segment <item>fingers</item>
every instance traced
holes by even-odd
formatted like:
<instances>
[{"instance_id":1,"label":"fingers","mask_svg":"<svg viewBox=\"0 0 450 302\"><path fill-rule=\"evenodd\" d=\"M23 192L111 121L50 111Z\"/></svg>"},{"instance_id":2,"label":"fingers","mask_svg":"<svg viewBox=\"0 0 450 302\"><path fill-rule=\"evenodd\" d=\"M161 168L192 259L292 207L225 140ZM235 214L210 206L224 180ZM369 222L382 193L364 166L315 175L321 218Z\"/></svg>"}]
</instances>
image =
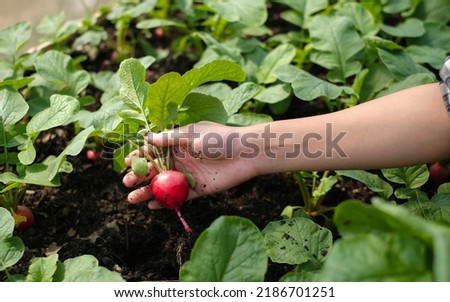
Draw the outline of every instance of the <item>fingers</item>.
<instances>
[{"instance_id":1,"label":"fingers","mask_svg":"<svg viewBox=\"0 0 450 302\"><path fill-rule=\"evenodd\" d=\"M128 198L128 202L131 204L135 204L150 200L154 197L153 196L149 188L149 186L143 186L129 193Z\"/></svg>"},{"instance_id":2,"label":"fingers","mask_svg":"<svg viewBox=\"0 0 450 302\"><path fill-rule=\"evenodd\" d=\"M190 126L185 126L173 129L158 133L148 133L145 138L149 143L159 147L165 147L181 145L186 145L198 136L198 132L197 135L194 130L194 125L188 125Z\"/></svg>"},{"instance_id":3,"label":"fingers","mask_svg":"<svg viewBox=\"0 0 450 302\"><path fill-rule=\"evenodd\" d=\"M124 185L129 188L133 187L139 184L149 181L158 173L156 168L153 167L151 163L148 163L148 173L142 176L138 175L133 171L128 172L123 178L122 180Z\"/></svg>"}]
</instances>

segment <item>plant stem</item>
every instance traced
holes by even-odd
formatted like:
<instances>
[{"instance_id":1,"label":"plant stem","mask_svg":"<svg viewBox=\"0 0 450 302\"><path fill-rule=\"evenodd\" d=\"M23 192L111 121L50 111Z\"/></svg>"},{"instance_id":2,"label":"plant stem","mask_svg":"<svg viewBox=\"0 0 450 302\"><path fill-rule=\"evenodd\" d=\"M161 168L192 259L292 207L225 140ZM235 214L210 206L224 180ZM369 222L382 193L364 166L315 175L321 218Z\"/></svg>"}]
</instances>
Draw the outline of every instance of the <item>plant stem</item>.
<instances>
[{"instance_id":1,"label":"plant stem","mask_svg":"<svg viewBox=\"0 0 450 302\"><path fill-rule=\"evenodd\" d=\"M311 205L310 198L310 194L307 187L306 182L305 182L303 177L300 174L300 172L294 174L294 177L296 181L299 186L300 191L302 196L303 202L304 200L305 209L310 209Z\"/></svg>"}]
</instances>

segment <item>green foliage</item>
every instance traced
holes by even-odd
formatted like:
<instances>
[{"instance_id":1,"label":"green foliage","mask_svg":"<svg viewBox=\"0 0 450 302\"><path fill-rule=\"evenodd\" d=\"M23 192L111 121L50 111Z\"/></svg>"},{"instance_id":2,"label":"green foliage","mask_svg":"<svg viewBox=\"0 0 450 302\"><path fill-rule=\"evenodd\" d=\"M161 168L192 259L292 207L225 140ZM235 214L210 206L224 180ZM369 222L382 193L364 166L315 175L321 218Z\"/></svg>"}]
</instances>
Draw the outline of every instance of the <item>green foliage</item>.
<instances>
[{"instance_id":1,"label":"green foliage","mask_svg":"<svg viewBox=\"0 0 450 302\"><path fill-rule=\"evenodd\" d=\"M209 228L204 231L197 240L195 245L192 251L190 260L183 264L180 273L180 281L200 281L216 282L220 281L237 282L254 282L263 281L264 276L267 269L268 262L267 257L267 250L264 244L263 238L257 227L249 220L239 217L223 216L214 221Z\"/></svg>"},{"instance_id":2,"label":"green foliage","mask_svg":"<svg viewBox=\"0 0 450 302\"><path fill-rule=\"evenodd\" d=\"M58 262L58 255L56 254L46 257L38 257L33 259L29 267L27 275L10 275L7 270L21 259L24 253L25 247L21 239L17 236L13 236L14 224L14 220L9 211L0 206L0 271L5 271L7 276L7 281L47 282L105 282L124 281L122 277L118 274L98 265L97 259L90 255L85 255L74 258L68 259L61 263Z\"/></svg>"},{"instance_id":3,"label":"green foliage","mask_svg":"<svg viewBox=\"0 0 450 302\"><path fill-rule=\"evenodd\" d=\"M324 262L329 251L332 245L332 234L328 229L321 227L309 219L300 217L293 218L271 222L262 230L266 244L269 249L269 257L273 262L290 264L295 265L299 265L307 262L312 263L319 267Z\"/></svg>"},{"instance_id":4,"label":"green foliage","mask_svg":"<svg viewBox=\"0 0 450 302\"><path fill-rule=\"evenodd\" d=\"M19 204L27 185L60 186L60 173L73 171L67 156L76 156L91 143L100 148L102 143L114 144L113 161L116 172L125 170L124 157L141 144L143 132L157 132L205 120L236 126L264 123L283 117L296 102L323 103L330 112L342 109L413 86L436 82L438 69L450 51L449 2L445 0L355 1L303 0L204 1L144 1L122 1L84 20L66 20L64 13L45 17L36 29L48 46L28 52L24 51L33 31L29 22L19 22L0 31L0 163L0 205L10 210ZM288 206L282 215L286 220L270 222L261 233L250 221L236 217L221 217L201 235L188 262L182 268L179 279L187 281L263 281L269 256L271 261L290 265L294 268L281 281L450 281L448 260L450 209L450 189L446 183L435 192L426 189L429 174L426 165L377 171L294 172L304 204ZM34 260L27 276L10 276L12 280L39 281L122 281L119 276L98 266L98 262L89 255L60 262L55 255ZM374 198L372 206L349 200L337 206L323 204L337 183L347 178L355 179L389 203ZM20 260L24 247L19 238L12 235L14 223L0 206L0 270L5 270ZM42 135L67 126L73 127L75 132L61 152L42 159L35 146ZM111 47L112 53L104 65L92 67L88 64L100 56L104 47ZM281 18L277 23L288 32L279 32L273 25L268 7L275 7ZM324 219L324 225L332 228L332 218L341 238L332 240L331 231L311 220ZM145 174L147 160L133 160L132 167L137 174ZM166 158L169 150L156 150L160 156ZM165 73L158 74L160 66Z\"/></svg>"},{"instance_id":5,"label":"green foliage","mask_svg":"<svg viewBox=\"0 0 450 302\"><path fill-rule=\"evenodd\" d=\"M13 236L14 224L14 219L6 209L0 207L0 271L3 271L17 263L23 255L25 247L21 239L17 236Z\"/></svg>"}]
</instances>

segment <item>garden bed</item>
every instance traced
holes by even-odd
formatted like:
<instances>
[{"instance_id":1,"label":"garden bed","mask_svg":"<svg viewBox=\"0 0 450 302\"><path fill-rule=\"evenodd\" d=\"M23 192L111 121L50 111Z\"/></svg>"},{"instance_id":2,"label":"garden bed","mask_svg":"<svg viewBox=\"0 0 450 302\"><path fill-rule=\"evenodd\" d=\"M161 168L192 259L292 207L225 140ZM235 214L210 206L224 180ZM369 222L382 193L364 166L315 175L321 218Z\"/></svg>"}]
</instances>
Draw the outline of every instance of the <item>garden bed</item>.
<instances>
[{"instance_id":1,"label":"garden bed","mask_svg":"<svg viewBox=\"0 0 450 302\"><path fill-rule=\"evenodd\" d=\"M118 142L107 140L110 133L121 133L128 117L132 131L142 130L143 125L136 122L139 109L139 99L128 99L126 77L139 80L136 91L147 82L150 88L172 71L183 75L190 72L206 82L220 82L222 91L250 93L242 88L247 84L255 90L235 111L226 111L228 99L219 99L221 91L202 90L213 104L223 102L220 113L223 122L233 124L239 120L246 124L317 115L345 109L384 94L436 79L438 63L433 58L446 54L442 47L446 40L435 42L435 55L422 62L418 53L426 50L429 37L449 28L436 25L440 16L432 15L424 3L406 5L355 3L316 1L308 10L292 1L260 1L268 17L257 26L247 23L253 20L233 21L226 11L208 1L203 6L177 1L193 10L170 9L170 1L119 1L118 7L108 7L75 28L61 16L47 19L40 28L47 36L47 43L22 56L18 52L20 45L10 53L16 66L14 72L7 69L1 86L11 98L19 91L30 104L30 115L23 115L17 122L18 128L32 121L39 112L52 109L47 99L55 94L68 104L78 101L84 114L74 121L67 117L63 123L22 135L32 141L33 149L23 141L4 149L18 148L14 159L4 156L11 166L28 161L34 147L37 153L33 163L41 163L50 157L66 152L55 171L56 160L51 158L46 171L60 181L60 185L46 186L21 176L12 180L28 186L22 203L34 212L35 224L30 228L13 232L27 247L20 261L0 274L0 280L15 274L26 275L34 259L57 254L60 262L86 254L94 256L101 266L118 273L128 281L204 280L186 267L182 278L179 271L192 258L191 266L198 262L201 245L191 254L202 233L221 217L240 217L240 223L256 227L256 241L274 245L257 255L263 260L254 267L263 267L268 260L267 272L262 275L243 276L239 281L258 280L277 281L281 278L298 281L333 280L341 281L368 280L446 280L445 268L448 263L430 265L446 252L432 243L442 237L425 232L439 228L433 221L450 221L447 198L450 188L428 180L429 173L426 165L389 170L363 171L329 171L312 174L297 172L259 176L225 192L202 197L186 202L181 211L194 231L187 234L174 212L166 209L150 211L145 203L134 205L127 203L127 195L133 189L123 186L122 178L127 171L118 157L105 152L100 160L89 160L85 154L97 147L107 149ZM346 244L360 244L358 250L372 247L363 240L355 243L350 239L361 235L361 229L388 249L403 270L401 251L391 251L387 241L391 236L412 250L419 244L418 260L425 268L417 274L399 274L396 268L374 277L364 263L341 261L339 252L345 253ZM318 240L311 243L318 250L313 254L308 243L285 258L286 243L270 242L275 220L279 227L302 225L296 229L282 229L281 241ZM215 78L202 74L202 66L228 66L235 74ZM343 40L333 45L315 29L329 22ZM343 49L345 58L327 58L343 63L339 68L326 62L324 57ZM332 242L341 242L328 267L326 263ZM180 99L177 110L189 113L190 108L182 103L192 91L188 90ZM65 60L71 60L58 78L52 78L60 69L50 70ZM408 221L424 225L425 234L418 234ZM401 66L409 65L419 74L413 78ZM380 201L381 197L404 207L395 214L397 207ZM266 66L279 67L280 72L263 72ZM11 178L2 178L2 190L11 183ZM108 104L115 112L106 119ZM340 47L342 42L353 46L355 50ZM127 152L133 149L125 146L124 135L121 147ZM324 88L319 94L313 89L316 85ZM334 273L333 264L345 273ZM145 79L132 77L142 71ZM373 262L384 266L385 258ZM418 26L425 31L420 36L416 31ZM360 221L358 217L370 217L370 221ZM384 221L396 221L384 228ZM344 209L335 217L335 208ZM38 74L37 84L30 80ZM119 114L123 120L114 124ZM173 125L184 120L174 119ZM10 171L20 174L20 168ZM223 238L229 234L223 229ZM207 261L203 270L209 270ZM424 21L414 21L423 16Z\"/></svg>"}]
</instances>

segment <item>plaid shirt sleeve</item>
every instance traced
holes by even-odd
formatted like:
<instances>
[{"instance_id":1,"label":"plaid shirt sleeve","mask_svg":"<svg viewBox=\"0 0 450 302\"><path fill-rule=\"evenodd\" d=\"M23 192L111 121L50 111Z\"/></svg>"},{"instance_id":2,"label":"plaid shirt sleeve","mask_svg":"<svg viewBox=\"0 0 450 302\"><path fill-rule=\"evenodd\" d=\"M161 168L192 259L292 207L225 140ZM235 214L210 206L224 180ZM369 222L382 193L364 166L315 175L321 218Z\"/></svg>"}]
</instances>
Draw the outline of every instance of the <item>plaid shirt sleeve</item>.
<instances>
[{"instance_id":1,"label":"plaid shirt sleeve","mask_svg":"<svg viewBox=\"0 0 450 302\"><path fill-rule=\"evenodd\" d=\"M443 66L441 69L439 74L441 79L440 83L440 87L443 97L445 105L450 115L450 56L448 57L447 57Z\"/></svg>"}]
</instances>

